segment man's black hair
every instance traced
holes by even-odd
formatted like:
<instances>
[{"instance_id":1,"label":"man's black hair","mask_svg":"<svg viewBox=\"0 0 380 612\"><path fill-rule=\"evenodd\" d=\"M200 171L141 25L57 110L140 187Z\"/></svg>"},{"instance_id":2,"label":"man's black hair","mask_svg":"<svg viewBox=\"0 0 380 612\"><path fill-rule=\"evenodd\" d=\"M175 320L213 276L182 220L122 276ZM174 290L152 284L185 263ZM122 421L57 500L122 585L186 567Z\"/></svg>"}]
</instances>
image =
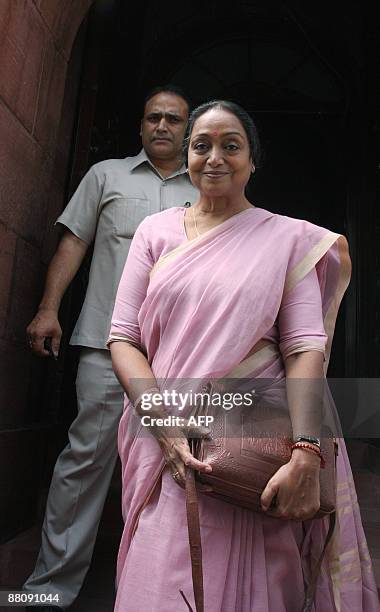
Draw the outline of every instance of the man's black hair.
<instances>
[{"instance_id":1,"label":"man's black hair","mask_svg":"<svg viewBox=\"0 0 380 612\"><path fill-rule=\"evenodd\" d=\"M180 97L187 103L190 115L192 107L192 101L187 95L182 88L176 85L168 83L168 84L156 86L149 91L145 98L144 103L144 110L148 101L156 95L162 93L171 93Z\"/></svg>"}]
</instances>

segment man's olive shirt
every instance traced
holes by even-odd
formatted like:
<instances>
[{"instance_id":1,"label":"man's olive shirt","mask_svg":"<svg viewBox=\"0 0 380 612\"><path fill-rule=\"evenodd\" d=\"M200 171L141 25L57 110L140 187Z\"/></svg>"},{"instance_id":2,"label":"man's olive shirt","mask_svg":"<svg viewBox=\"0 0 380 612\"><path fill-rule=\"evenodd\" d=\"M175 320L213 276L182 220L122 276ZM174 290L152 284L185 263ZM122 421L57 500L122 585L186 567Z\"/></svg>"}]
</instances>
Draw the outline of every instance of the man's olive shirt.
<instances>
[{"instance_id":1,"label":"man's olive shirt","mask_svg":"<svg viewBox=\"0 0 380 612\"><path fill-rule=\"evenodd\" d=\"M119 282L133 236L140 222L147 216L174 206L183 206L188 202L194 203L199 193L191 184L184 166L167 178L161 177L148 158L143 149L137 156L103 161L91 167L63 212L56 222L67 227L71 232L89 245L94 242L94 249L90 271L88 287L82 309L71 338L71 344L95 348L104 349L109 332L114 303Z\"/></svg>"}]
</instances>

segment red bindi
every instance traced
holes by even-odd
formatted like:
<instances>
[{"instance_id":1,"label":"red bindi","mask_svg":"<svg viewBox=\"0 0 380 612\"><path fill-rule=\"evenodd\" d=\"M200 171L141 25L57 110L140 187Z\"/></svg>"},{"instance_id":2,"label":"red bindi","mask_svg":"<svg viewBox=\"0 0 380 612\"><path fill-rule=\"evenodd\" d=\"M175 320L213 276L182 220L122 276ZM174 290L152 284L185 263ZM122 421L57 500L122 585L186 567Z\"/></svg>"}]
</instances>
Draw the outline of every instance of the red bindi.
<instances>
[{"instance_id":1,"label":"red bindi","mask_svg":"<svg viewBox=\"0 0 380 612\"><path fill-rule=\"evenodd\" d=\"M213 137L214 136L218 136L218 132L217 131L213 131L215 132L212 132Z\"/></svg>"}]
</instances>

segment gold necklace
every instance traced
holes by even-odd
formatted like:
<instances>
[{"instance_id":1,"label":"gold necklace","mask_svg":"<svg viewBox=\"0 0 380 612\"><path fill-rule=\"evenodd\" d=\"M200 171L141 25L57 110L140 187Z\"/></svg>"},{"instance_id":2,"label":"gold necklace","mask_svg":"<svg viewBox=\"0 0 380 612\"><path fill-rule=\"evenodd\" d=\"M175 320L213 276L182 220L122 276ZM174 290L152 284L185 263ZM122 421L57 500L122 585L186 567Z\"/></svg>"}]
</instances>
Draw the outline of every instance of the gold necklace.
<instances>
[{"instance_id":1,"label":"gold necklace","mask_svg":"<svg viewBox=\"0 0 380 612\"><path fill-rule=\"evenodd\" d=\"M196 220L195 211L194 213L195 206L191 207L193 219L194 224L194 228L196 232L197 237L200 237L201 235L198 229Z\"/></svg>"},{"instance_id":2,"label":"gold necklace","mask_svg":"<svg viewBox=\"0 0 380 612\"><path fill-rule=\"evenodd\" d=\"M196 237L200 237L202 234L199 232L196 219L195 212L195 206L192 206L191 208L194 226L195 231L196 233ZM236 214L231 216L234 216L240 213L234 213ZM252 208L255 208L254 204L253 206L252 204ZM226 220L230 218L232 217L228 217ZM248 209L244 209L242 210L246 210ZM241 211L239 212L244 212L242 211ZM206 231L208 231L207 229Z\"/></svg>"}]
</instances>

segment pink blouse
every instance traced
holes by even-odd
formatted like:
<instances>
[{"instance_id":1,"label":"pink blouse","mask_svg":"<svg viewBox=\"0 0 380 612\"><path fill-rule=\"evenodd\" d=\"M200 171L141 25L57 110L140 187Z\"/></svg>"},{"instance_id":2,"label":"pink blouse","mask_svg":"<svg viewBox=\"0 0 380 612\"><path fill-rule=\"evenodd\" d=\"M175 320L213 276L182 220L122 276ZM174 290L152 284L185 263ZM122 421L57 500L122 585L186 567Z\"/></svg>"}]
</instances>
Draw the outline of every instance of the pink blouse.
<instances>
[{"instance_id":1,"label":"pink blouse","mask_svg":"<svg viewBox=\"0 0 380 612\"><path fill-rule=\"evenodd\" d=\"M132 242L121 281L124 290L118 292L107 346L113 341L124 340L141 347L141 340L138 319L139 311L149 289L149 275L153 266L160 258L187 241L184 223L185 208L172 208L160 213L149 216L140 225ZM275 325L266 332L264 339L278 345L284 358L296 353L308 350L316 350L324 353L327 339L323 323L321 294L315 267L293 289L284 295ZM196 275L196 261L193 268Z\"/></svg>"}]
</instances>

